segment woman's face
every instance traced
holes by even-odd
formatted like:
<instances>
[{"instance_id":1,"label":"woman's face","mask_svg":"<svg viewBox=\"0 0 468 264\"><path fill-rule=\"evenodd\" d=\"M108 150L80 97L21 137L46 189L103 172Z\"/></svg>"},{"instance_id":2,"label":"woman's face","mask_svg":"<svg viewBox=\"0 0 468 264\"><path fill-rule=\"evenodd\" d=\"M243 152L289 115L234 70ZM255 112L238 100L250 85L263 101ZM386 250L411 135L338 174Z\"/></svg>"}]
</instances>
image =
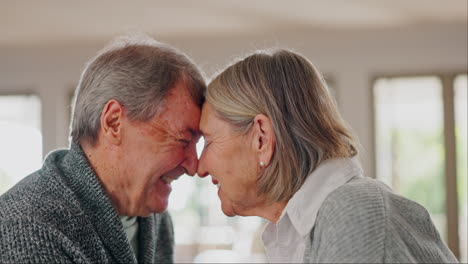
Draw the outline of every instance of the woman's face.
<instances>
[{"instance_id":1,"label":"woman's face","mask_svg":"<svg viewBox=\"0 0 468 264\"><path fill-rule=\"evenodd\" d=\"M245 134L235 131L231 125L217 116L214 109L209 103L205 103L203 107L200 122L200 128L205 140L205 146L199 161L198 174L201 177L211 175L213 183L218 185L218 195L221 201L223 211L227 216L242 215L248 210L258 205L259 199L256 195L256 178L258 174L258 164L252 142L252 137L250 132Z\"/></svg>"}]
</instances>

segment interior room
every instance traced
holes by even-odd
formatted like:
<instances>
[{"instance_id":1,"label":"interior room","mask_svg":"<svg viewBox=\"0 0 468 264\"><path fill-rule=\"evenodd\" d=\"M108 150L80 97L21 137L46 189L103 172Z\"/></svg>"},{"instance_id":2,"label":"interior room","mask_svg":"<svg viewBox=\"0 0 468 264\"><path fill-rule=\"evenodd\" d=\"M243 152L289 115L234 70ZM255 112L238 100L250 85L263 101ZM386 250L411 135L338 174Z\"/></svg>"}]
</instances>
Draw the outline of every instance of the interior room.
<instances>
[{"instance_id":1,"label":"interior room","mask_svg":"<svg viewBox=\"0 0 468 264\"><path fill-rule=\"evenodd\" d=\"M40 168L44 159L51 150L70 147L69 132L74 91L86 62L95 56L99 50L117 36L139 32L171 45L188 54L203 71L207 81L235 59L259 49L283 48L290 49L307 57L322 73L344 119L360 140L359 158L366 176L382 180L397 193L416 201L426 207L444 241L461 262L468 262L467 244L467 148L468 12L467 0L411 0L374 1L370 0L286 1L149 1L138 2L118 1L79 1L71 2L45 0L41 1L1 1L0 6L0 196L26 176ZM216 188L209 177L204 178L184 176L174 182L168 209L172 216L175 233L175 262L201 263L208 262L267 262L260 236L267 221L257 217L226 217L221 210ZM204 143L201 137L196 150L201 153Z\"/></svg>"}]
</instances>

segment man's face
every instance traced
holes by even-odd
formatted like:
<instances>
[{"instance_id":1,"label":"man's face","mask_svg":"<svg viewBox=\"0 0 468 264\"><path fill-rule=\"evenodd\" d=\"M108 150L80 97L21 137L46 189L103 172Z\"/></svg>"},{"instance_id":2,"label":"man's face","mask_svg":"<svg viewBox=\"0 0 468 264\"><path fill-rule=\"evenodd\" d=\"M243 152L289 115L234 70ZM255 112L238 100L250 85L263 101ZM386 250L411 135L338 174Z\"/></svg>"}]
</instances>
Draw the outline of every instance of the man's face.
<instances>
[{"instance_id":1,"label":"man's face","mask_svg":"<svg viewBox=\"0 0 468 264\"><path fill-rule=\"evenodd\" d=\"M131 215L146 216L153 212L162 212L167 209L169 195L171 191L171 181L175 180L184 173L191 175L195 175L198 163L196 151L196 144L199 138L198 130L200 115L200 109L192 100L184 83L180 81L168 94L165 100L165 106L161 113L147 121L130 121L126 117L122 123L123 127L122 144L119 160L121 164L117 165L122 169L124 173L116 173L124 178L120 180L121 194L115 193L111 194L120 198L118 207L123 208L121 214Z\"/></svg>"}]
</instances>

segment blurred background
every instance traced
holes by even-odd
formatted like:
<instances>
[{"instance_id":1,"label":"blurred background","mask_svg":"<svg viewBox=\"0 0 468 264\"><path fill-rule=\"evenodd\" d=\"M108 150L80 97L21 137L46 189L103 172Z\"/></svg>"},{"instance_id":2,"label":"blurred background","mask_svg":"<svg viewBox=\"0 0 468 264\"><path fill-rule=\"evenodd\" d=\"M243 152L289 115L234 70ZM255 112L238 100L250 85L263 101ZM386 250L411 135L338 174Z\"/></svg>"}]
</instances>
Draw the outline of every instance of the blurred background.
<instances>
[{"instance_id":1,"label":"blurred background","mask_svg":"<svg viewBox=\"0 0 468 264\"><path fill-rule=\"evenodd\" d=\"M308 57L323 73L345 119L360 139L362 146L360 157L367 176L383 180L397 192L424 205L428 210L446 242L461 261L467 262L467 69L468 61L467 0L403 0L381 1L370 0L284 1L218 1L214 0L186 1L43 1L0 1L0 195L28 174L40 168L43 159L52 149L68 147L68 132L73 94L85 62L116 36L130 32L144 32L160 41L173 45L190 55L209 77L235 58L261 48L279 47L292 49ZM183 177L174 183L170 203L176 234L176 262L266 262L260 237L265 222L257 217L227 217L222 214L216 188L209 179ZM204 142L202 138L197 146L200 153Z\"/></svg>"}]
</instances>

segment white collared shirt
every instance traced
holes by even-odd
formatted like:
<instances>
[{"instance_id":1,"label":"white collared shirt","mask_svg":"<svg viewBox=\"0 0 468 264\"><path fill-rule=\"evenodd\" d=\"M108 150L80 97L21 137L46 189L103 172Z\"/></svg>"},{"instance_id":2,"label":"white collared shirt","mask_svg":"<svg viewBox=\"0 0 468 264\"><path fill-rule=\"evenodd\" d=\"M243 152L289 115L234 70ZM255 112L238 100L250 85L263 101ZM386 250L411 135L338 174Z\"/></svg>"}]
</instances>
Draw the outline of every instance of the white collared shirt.
<instances>
[{"instance_id":1,"label":"white collared shirt","mask_svg":"<svg viewBox=\"0 0 468 264\"><path fill-rule=\"evenodd\" d=\"M307 178L301 187L288 202L276 224L271 222L268 223L262 235L262 239L265 247L268 260L272 263L294 263L303 262L304 253L309 233L314 225L318 211L323 202L330 193L356 176L362 176L363 173L358 158L335 159L329 160L322 162Z\"/></svg>"}]
</instances>

